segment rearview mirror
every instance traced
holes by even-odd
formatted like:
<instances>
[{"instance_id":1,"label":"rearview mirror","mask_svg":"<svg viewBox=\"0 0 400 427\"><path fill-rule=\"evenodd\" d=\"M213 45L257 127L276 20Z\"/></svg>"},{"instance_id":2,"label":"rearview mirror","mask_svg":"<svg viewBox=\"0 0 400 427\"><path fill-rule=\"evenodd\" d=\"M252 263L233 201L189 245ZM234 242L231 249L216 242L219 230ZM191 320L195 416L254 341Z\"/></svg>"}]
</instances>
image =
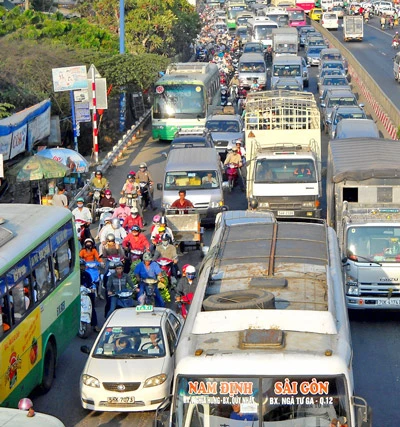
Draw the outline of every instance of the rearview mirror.
<instances>
[{"instance_id":1,"label":"rearview mirror","mask_svg":"<svg viewBox=\"0 0 400 427\"><path fill-rule=\"evenodd\" d=\"M161 155L166 158L167 158L167 153L166 152L162 152Z\"/></svg>"},{"instance_id":2,"label":"rearview mirror","mask_svg":"<svg viewBox=\"0 0 400 427\"><path fill-rule=\"evenodd\" d=\"M157 190L162 191L163 189L163 185L160 183L158 183L157 186Z\"/></svg>"}]
</instances>

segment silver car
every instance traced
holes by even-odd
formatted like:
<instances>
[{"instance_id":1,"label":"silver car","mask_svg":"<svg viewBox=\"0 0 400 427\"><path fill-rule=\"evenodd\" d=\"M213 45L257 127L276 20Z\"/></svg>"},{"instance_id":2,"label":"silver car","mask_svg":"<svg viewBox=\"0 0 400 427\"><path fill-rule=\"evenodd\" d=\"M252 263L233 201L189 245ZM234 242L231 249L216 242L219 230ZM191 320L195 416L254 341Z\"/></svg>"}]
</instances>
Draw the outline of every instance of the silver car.
<instances>
[{"instance_id":1,"label":"silver car","mask_svg":"<svg viewBox=\"0 0 400 427\"><path fill-rule=\"evenodd\" d=\"M340 120L345 119L367 119L367 116L365 112L361 107L357 106L348 107L346 106L336 106L332 112L331 118L327 120L328 130L328 134L332 140L335 136L336 127Z\"/></svg>"},{"instance_id":2,"label":"silver car","mask_svg":"<svg viewBox=\"0 0 400 427\"><path fill-rule=\"evenodd\" d=\"M329 75L332 76L342 76L343 74L342 70L336 68L330 69L331 68L326 68L322 70L320 74L317 74L317 86L319 87L320 84L324 77Z\"/></svg>"},{"instance_id":3,"label":"silver car","mask_svg":"<svg viewBox=\"0 0 400 427\"><path fill-rule=\"evenodd\" d=\"M244 125L241 116L236 114L228 115L230 114L215 114L208 117L205 126L211 133L211 135L214 141L215 147L221 158L221 160L225 160L227 150L239 140L244 144Z\"/></svg>"},{"instance_id":4,"label":"silver car","mask_svg":"<svg viewBox=\"0 0 400 427\"><path fill-rule=\"evenodd\" d=\"M319 94L322 95L325 89L328 89L333 87L345 89L350 89L350 84L347 80L345 76L325 76L322 80L320 85L319 86Z\"/></svg>"},{"instance_id":5,"label":"silver car","mask_svg":"<svg viewBox=\"0 0 400 427\"><path fill-rule=\"evenodd\" d=\"M326 47L324 46L311 46L306 49L306 53L307 63L311 66L318 66L320 62L320 52Z\"/></svg>"},{"instance_id":6,"label":"silver car","mask_svg":"<svg viewBox=\"0 0 400 427\"><path fill-rule=\"evenodd\" d=\"M280 77L275 83L272 88L274 90L286 90L299 91L303 91L303 87L302 86L296 79L288 77Z\"/></svg>"}]
</instances>

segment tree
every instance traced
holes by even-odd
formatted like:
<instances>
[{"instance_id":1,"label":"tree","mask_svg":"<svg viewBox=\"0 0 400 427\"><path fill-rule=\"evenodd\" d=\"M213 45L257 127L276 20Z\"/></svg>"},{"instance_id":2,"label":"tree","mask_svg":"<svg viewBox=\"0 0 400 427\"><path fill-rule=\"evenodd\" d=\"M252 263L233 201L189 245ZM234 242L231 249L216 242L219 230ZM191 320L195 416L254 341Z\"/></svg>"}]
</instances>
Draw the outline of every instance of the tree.
<instances>
[{"instance_id":1,"label":"tree","mask_svg":"<svg viewBox=\"0 0 400 427\"><path fill-rule=\"evenodd\" d=\"M15 109L15 106L11 104L7 103L0 103L0 119L10 116L13 113L10 111Z\"/></svg>"}]
</instances>

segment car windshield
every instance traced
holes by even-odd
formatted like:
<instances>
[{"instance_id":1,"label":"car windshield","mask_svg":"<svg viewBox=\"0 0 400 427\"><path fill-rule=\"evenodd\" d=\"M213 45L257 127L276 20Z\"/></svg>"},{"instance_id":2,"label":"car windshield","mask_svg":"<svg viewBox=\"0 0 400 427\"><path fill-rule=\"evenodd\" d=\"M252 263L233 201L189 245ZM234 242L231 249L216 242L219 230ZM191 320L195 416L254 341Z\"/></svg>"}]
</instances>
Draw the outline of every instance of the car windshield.
<instances>
[{"instance_id":1,"label":"car windshield","mask_svg":"<svg viewBox=\"0 0 400 427\"><path fill-rule=\"evenodd\" d=\"M308 41L308 45L311 46L320 46L324 45L325 47L325 41L321 39L312 39Z\"/></svg>"},{"instance_id":2,"label":"car windshield","mask_svg":"<svg viewBox=\"0 0 400 427\"><path fill-rule=\"evenodd\" d=\"M250 72L261 73L265 73L265 68L263 63L259 62L243 62L239 64L239 72Z\"/></svg>"},{"instance_id":3,"label":"car windshield","mask_svg":"<svg viewBox=\"0 0 400 427\"><path fill-rule=\"evenodd\" d=\"M322 49L314 48L310 48L309 50L308 48L307 55L315 55L319 56L320 52L323 49L321 48Z\"/></svg>"},{"instance_id":4,"label":"car windshield","mask_svg":"<svg viewBox=\"0 0 400 427\"><path fill-rule=\"evenodd\" d=\"M337 15L334 13L325 13L324 15L324 19L332 19L336 20L337 19Z\"/></svg>"},{"instance_id":5,"label":"car windshield","mask_svg":"<svg viewBox=\"0 0 400 427\"><path fill-rule=\"evenodd\" d=\"M324 53L321 59L324 60L342 60L341 55L340 53Z\"/></svg>"},{"instance_id":6,"label":"car windshield","mask_svg":"<svg viewBox=\"0 0 400 427\"><path fill-rule=\"evenodd\" d=\"M339 69L344 70L344 67L342 63L334 62L326 62L322 64L322 69L328 68L329 69Z\"/></svg>"},{"instance_id":7,"label":"car windshield","mask_svg":"<svg viewBox=\"0 0 400 427\"><path fill-rule=\"evenodd\" d=\"M332 107L338 105L345 105L349 106L353 105L357 105L357 102L355 98L353 97L330 97L328 101L328 107Z\"/></svg>"},{"instance_id":8,"label":"car windshield","mask_svg":"<svg viewBox=\"0 0 400 427\"><path fill-rule=\"evenodd\" d=\"M348 85L347 81L345 78L341 78L333 77L328 76L323 79L322 85L333 86L337 86Z\"/></svg>"},{"instance_id":9,"label":"car windshield","mask_svg":"<svg viewBox=\"0 0 400 427\"><path fill-rule=\"evenodd\" d=\"M220 186L218 175L216 171L210 170L205 170L203 171L185 171L167 172L165 179L165 189L168 190L194 189L199 190L206 190L212 187L215 188Z\"/></svg>"},{"instance_id":10,"label":"car windshield","mask_svg":"<svg viewBox=\"0 0 400 427\"><path fill-rule=\"evenodd\" d=\"M205 127L211 132L239 132L241 131L240 127L239 122L232 120L209 120L208 122L207 120Z\"/></svg>"},{"instance_id":11,"label":"car windshield","mask_svg":"<svg viewBox=\"0 0 400 427\"><path fill-rule=\"evenodd\" d=\"M105 327L93 351L93 358L100 358L123 359L128 358L156 358L165 356L165 346L160 327L122 327L115 326L113 327Z\"/></svg>"},{"instance_id":12,"label":"car windshield","mask_svg":"<svg viewBox=\"0 0 400 427\"><path fill-rule=\"evenodd\" d=\"M256 162L255 170L255 183L305 183L316 182L316 177L315 164L310 160L303 159L303 160L258 159Z\"/></svg>"},{"instance_id":13,"label":"car windshield","mask_svg":"<svg viewBox=\"0 0 400 427\"><path fill-rule=\"evenodd\" d=\"M369 261L399 263L400 261L400 227L386 226L382 227L376 226L366 226L364 227L350 227L347 232L347 255L350 259L362 261Z\"/></svg>"},{"instance_id":14,"label":"car windshield","mask_svg":"<svg viewBox=\"0 0 400 427\"><path fill-rule=\"evenodd\" d=\"M274 65L273 70L273 75L276 76L282 77L287 76L299 76L301 75L300 70L300 65Z\"/></svg>"},{"instance_id":15,"label":"car windshield","mask_svg":"<svg viewBox=\"0 0 400 427\"><path fill-rule=\"evenodd\" d=\"M338 69L324 69L321 73L320 78L330 75L342 75L342 70Z\"/></svg>"},{"instance_id":16,"label":"car windshield","mask_svg":"<svg viewBox=\"0 0 400 427\"><path fill-rule=\"evenodd\" d=\"M339 113L335 115L334 124L337 124L340 120L345 119L365 119L366 117L365 113L361 112L349 112L347 113Z\"/></svg>"}]
</instances>

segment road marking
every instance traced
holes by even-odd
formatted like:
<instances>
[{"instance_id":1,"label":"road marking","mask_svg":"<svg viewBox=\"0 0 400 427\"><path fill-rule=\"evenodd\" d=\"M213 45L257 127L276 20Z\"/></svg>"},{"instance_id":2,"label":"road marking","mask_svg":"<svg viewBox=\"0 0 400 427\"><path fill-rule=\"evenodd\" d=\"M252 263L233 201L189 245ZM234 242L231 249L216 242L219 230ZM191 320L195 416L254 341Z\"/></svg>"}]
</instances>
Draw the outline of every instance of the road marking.
<instances>
[{"instance_id":1,"label":"road marking","mask_svg":"<svg viewBox=\"0 0 400 427\"><path fill-rule=\"evenodd\" d=\"M393 38L393 35L384 30L381 29L371 25L369 25L369 27L381 32L382 33L392 38Z\"/></svg>"},{"instance_id":2,"label":"road marking","mask_svg":"<svg viewBox=\"0 0 400 427\"><path fill-rule=\"evenodd\" d=\"M373 47L375 46L371 43L368 44Z\"/></svg>"},{"instance_id":3,"label":"road marking","mask_svg":"<svg viewBox=\"0 0 400 427\"><path fill-rule=\"evenodd\" d=\"M386 56L386 53L382 52L380 53L385 56Z\"/></svg>"}]
</instances>

